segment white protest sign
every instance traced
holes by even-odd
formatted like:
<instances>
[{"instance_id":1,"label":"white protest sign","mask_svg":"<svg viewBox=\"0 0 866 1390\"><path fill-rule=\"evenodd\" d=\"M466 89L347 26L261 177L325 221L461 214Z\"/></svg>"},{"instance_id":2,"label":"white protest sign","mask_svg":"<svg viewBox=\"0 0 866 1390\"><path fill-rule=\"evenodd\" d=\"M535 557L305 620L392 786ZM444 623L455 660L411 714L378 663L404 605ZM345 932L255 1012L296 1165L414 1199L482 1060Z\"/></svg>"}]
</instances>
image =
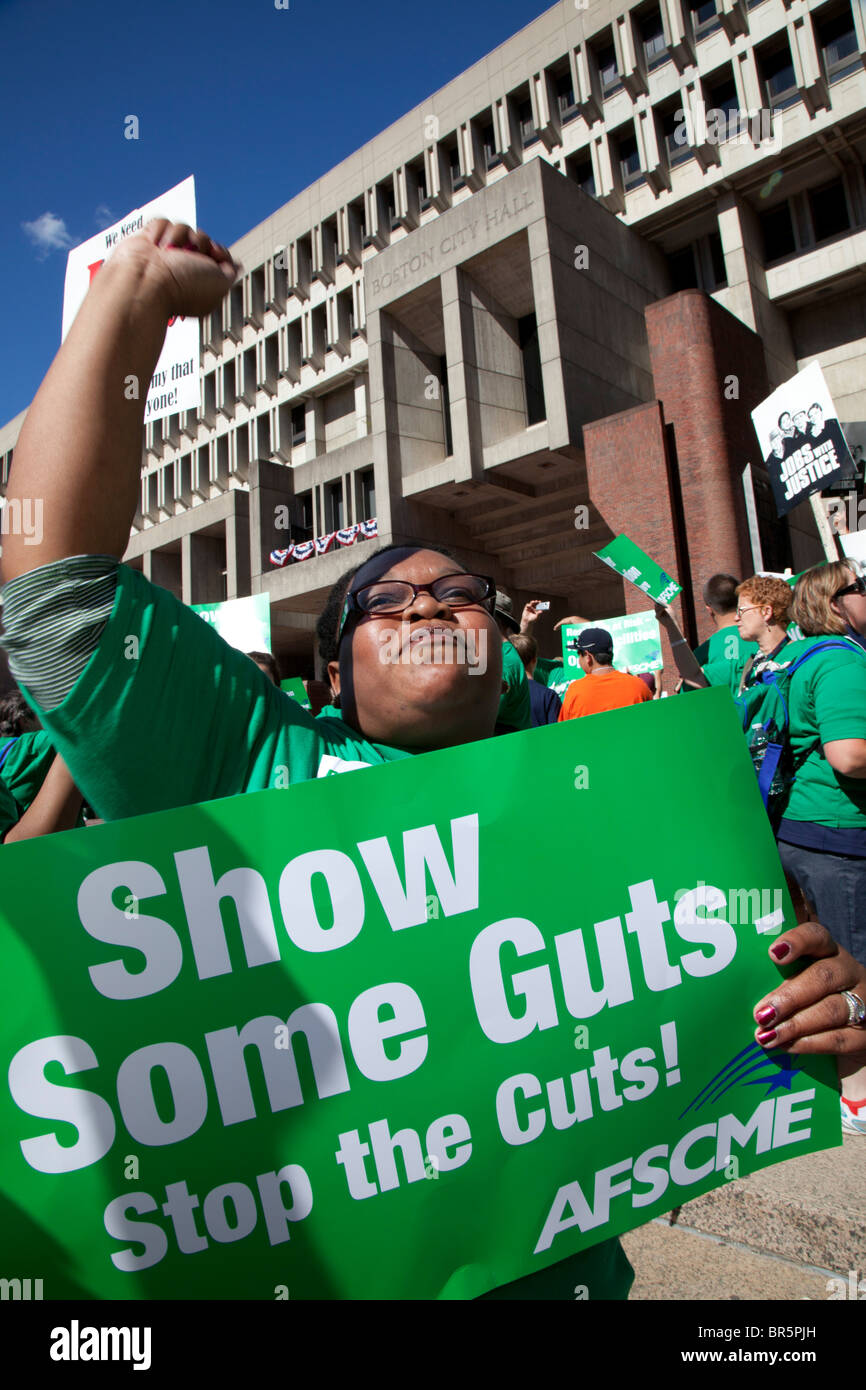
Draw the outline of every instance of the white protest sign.
<instances>
[{"instance_id":1,"label":"white protest sign","mask_svg":"<svg viewBox=\"0 0 866 1390\"><path fill-rule=\"evenodd\" d=\"M191 175L181 183L73 249L68 256L64 289L62 337L66 336L94 277L122 240L139 232L154 217L164 217L172 221L197 226L194 179ZM191 317L170 320L164 345L148 390L144 417L146 424L182 410L198 410L200 402L199 367L200 363L199 326L197 319ZM124 389L139 391L142 384L128 381Z\"/></svg>"}]
</instances>

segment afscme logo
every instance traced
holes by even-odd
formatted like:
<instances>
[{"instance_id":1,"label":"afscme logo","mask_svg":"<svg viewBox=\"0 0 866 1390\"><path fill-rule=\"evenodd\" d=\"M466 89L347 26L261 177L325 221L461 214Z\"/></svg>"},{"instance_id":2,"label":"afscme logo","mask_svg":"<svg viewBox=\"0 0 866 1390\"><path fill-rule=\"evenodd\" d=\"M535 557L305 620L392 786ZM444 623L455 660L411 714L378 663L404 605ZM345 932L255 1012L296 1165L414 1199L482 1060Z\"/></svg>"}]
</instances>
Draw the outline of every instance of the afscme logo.
<instances>
[{"instance_id":1,"label":"afscme logo","mask_svg":"<svg viewBox=\"0 0 866 1390\"><path fill-rule=\"evenodd\" d=\"M56 1361L132 1361L134 1370L148 1370L151 1365L151 1329L135 1327L80 1327L78 1320L72 1320L69 1327L55 1327L51 1333L50 1357Z\"/></svg>"}]
</instances>

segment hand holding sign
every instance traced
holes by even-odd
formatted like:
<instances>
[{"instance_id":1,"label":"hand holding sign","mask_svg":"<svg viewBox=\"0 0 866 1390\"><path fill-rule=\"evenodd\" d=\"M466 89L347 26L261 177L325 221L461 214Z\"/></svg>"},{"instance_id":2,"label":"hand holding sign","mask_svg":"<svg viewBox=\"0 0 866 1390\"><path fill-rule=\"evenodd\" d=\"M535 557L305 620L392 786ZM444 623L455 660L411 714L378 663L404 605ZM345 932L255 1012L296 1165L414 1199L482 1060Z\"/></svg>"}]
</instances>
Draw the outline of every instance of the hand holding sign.
<instances>
[{"instance_id":1,"label":"hand holding sign","mask_svg":"<svg viewBox=\"0 0 866 1390\"><path fill-rule=\"evenodd\" d=\"M162 217L149 222L142 232L119 245L113 259L117 261L138 261L143 267L144 273L163 295L169 316L186 315L200 316L211 311L225 296L237 278L240 270L225 247L212 241L206 234L181 223L172 223Z\"/></svg>"},{"instance_id":2,"label":"hand holding sign","mask_svg":"<svg viewBox=\"0 0 866 1390\"><path fill-rule=\"evenodd\" d=\"M862 1026L850 1026L848 1018L848 1005L842 991L854 992L866 1001L866 969L837 944L825 927L814 921L807 921L778 937L770 949L773 960L788 967L796 961L813 961L802 972L787 981L755 1007L754 1016L758 1025L756 1040L763 1046L782 1049L793 1054L827 1052L829 1043L833 1053L849 1056L866 1053L866 1032Z\"/></svg>"}]
</instances>

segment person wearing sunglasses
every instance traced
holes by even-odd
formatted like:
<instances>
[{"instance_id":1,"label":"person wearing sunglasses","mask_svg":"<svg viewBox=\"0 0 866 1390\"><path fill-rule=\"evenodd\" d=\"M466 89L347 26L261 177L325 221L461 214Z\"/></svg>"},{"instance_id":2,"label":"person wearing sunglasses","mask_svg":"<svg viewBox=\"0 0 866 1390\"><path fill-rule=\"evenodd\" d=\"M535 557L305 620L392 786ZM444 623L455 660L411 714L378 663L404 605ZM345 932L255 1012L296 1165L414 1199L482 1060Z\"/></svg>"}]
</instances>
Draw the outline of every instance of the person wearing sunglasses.
<instances>
[{"instance_id":1,"label":"person wearing sunglasses","mask_svg":"<svg viewBox=\"0 0 866 1390\"><path fill-rule=\"evenodd\" d=\"M171 316L209 314L227 294L239 273L226 249L186 226L159 220L123 242L99 272L27 416L16 450L7 496L43 498L46 526L38 546L7 535L2 554L4 637L13 672L97 815L109 820L297 782L494 736L502 690L502 642L491 579L468 572L446 553L417 541L376 552L334 585L316 629L337 704L315 719L176 598L121 562L136 507L145 398L131 402L123 389L128 376L150 382ZM866 999L866 969L838 947L822 924L810 921L781 934L769 950L771 960L805 967L749 1009L757 1044L790 1052L859 1054L866 1051L866 1033L853 998ZM587 1287L591 1299L626 1298L633 1274L617 1240L607 1240L577 1255L484 1296L573 1300L576 1285Z\"/></svg>"},{"instance_id":2,"label":"person wearing sunglasses","mask_svg":"<svg viewBox=\"0 0 866 1390\"><path fill-rule=\"evenodd\" d=\"M818 918L857 960L866 964L866 656L861 629L866 629L866 586L851 562L838 561L810 569L797 580L791 613L806 638L789 646L789 661L833 638L837 645L812 657L792 677L788 696L791 742L797 769L777 835L781 862ZM848 1132L866 1135L866 1069L840 1064L843 1127Z\"/></svg>"},{"instance_id":3,"label":"person wearing sunglasses","mask_svg":"<svg viewBox=\"0 0 866 1390\"><path fill-rule=\"evenodd\" d=\"M854 562L849 562L846 567L839 562L842 569L847 569L847 574L840 576L846 581L833 593L830 603L830 610L844 623L844 634L866 650L866 574L861 571L854 573Z\"/></svg>"}]
</instances>

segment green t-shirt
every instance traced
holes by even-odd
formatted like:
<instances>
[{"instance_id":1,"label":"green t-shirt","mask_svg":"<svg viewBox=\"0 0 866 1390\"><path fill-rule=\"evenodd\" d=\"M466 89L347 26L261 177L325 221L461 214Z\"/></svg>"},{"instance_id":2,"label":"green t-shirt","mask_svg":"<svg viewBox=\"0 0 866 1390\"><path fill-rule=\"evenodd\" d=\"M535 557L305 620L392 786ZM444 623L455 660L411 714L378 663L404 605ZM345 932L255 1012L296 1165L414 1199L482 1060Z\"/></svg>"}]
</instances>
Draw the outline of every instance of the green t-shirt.
<instances>
[{"instance_id":1,"label":"green t-shirt","mask_svg":"<svg viewBox=\"0 0 866 1390\"><path fill-rule=\"evenodd\" d=\"M584 675L583 671L578 667L574 673L567 670L560 659L552 659L538 658L533 678L553 691L562 700L564 695L572 681L582 679Z\"/></svg>"},{"instance_id":2,"label":"green t-shirt","mask_svg":"<svg viewBox=\"0 0 866 1390\"><path fill-rule=\"evenodd\" d=\"M18 806L18 816L22 815L34 800L53 762L56 751L44 729L23 734L13 739L7 738L0 740L0 758L6 748L11 747L0 767L0 778Z\"/></svg>"},{"instance_id":3,"label":"green t-shirt","mask_svg":"<svg viewBox=\"0 0 866 1390\"><path fill-rule=\"evenodd\" d=\"M0 779L0 841L20 818L19 808L4 783Z\"/></svg>"},{"instance_id":4,"label":"green t-shirt","mask_svg":"<svg viewBox=\"0 0 866 1390\"><path fill-rule=\"evenodd\" d=\"M797 772L784 814L785 819L839 828L866 829L866 779L846 777L834 770L822 753L821 745L834 740L866 738L866 654L852 641L849 650L833 649L812 658L791 677L789 692L790 739L796 760L811 748L805 761ZM785 649L786 665L795 662L812 646L830 640L826 637L810 637L789 645Z\"/></svg>"},{"instance_id":5,"label":"green t-shirt","mask_svg":"<svg viewBox=\"0 0 866 1390\"><path fill-rule=\"evenodd\" d=\"M503 644L502 660L503 664L503 681L508 685L500 700L497 724L513 731L531 728L531 708L529 688L525 670L523 663L515 647L507 639Z\"/></svg>"},{"instance_id":6,"label":"green t-shirt","mask_svg":"<svg viewBox=\"0 0 866 1390\"><path fill-rule=\"evenodd\" d=\"M151 584L140 573L120 565L113 611L94 652L66 699L53 711L41 710L30 691L24 691L96 814L110 820L298 782L411 756L406 751L371 743L341 720L331 706L315 719L276 686L242 653L228 646L216 631L166 591ZM487 1298L575 1299L575 1291L585 1286L590 1299L626 1299L634 1273L617 1240L607 1240L576 1256L487 1294ZM510 650L522 671L528 723L529 696L522 665L515 649L505 644L504 658ZM515 681L506 699L521 685Z\"/></svg>"},{"instance_id":7,"label":"green t-shirt","mask_svg":"<svg viewBox=\"0 0 866 1390\"><path fill-rule=\"evenodd\" d=\"M759 649L756 643L743 641L735 625L713 631L709 638L695 649L694 654L711 685L727 685L736 694L744 667L748 661Z\"/></svg>"}]
</instances>

